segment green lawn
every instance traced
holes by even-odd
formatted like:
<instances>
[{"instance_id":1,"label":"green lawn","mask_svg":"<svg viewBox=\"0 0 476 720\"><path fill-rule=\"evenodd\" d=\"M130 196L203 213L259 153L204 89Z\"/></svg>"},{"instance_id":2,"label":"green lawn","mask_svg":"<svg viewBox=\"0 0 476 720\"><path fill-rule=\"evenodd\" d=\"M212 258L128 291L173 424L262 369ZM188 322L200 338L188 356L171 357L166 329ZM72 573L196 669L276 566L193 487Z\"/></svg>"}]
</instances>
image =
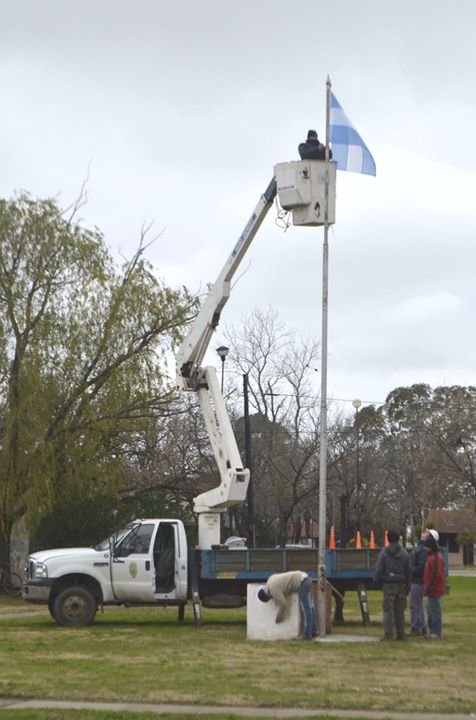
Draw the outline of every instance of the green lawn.
<instances>
[{"instance_id":1,"label":"green lawn","mask_svg":"<svg viewBox=\"0 0 476 720\"><path fill-rule=\"evenodd\" d=\"M476 712L476 691L474 681L474 643L476 636L476 577L452 577L451 595L444 598L444 638L438 642L412 638L405 643L302 643L296 642L263 643L246 641L246 615L244 610L204 611L204 626L194 628L191 610L187 611L185 623L176 622L176 610L107 608L90 628L65 629L57 626L48 615L0 618L0 696L17 697L190 704L192 714L194 705L254 706L375 710L406 710L462 712ZM335 633L381 635L381 593L369 593L372 627L363 629L356 593L350 593L346 602L346 626L334 629ZM1 711L2 718L9 712L12 718L44 718L41 714L19 715L18 711ZM16 604L1 603L0 615ZM48 710L48 718L56 717Z\"/></svg>"}]
</instances>

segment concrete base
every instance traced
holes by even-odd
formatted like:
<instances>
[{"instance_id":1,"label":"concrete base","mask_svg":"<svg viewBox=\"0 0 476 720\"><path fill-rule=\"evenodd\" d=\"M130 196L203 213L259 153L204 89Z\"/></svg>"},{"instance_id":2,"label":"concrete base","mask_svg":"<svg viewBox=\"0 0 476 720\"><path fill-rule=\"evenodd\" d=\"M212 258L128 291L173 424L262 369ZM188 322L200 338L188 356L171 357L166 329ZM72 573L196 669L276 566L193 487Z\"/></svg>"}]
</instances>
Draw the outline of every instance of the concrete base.
<instances>
[{"instance_id":1,"label":"concrete base","mask_svg":"<svg viewBox=\"0 0 476 720\"><path fill-rule=\"evenodd\" d=\"M263 584L253 584L249 583L247 587L247 639L264 641L287 640L295 639L299 636L300 626L300 611L298 593L293 593L291 597L291 608L290 612L283 622L277 624L275 621L277 610L277 605L273 599L266 603L261 602L257 596L259 589L263 587Z\"/></svg>"}]
</instances>

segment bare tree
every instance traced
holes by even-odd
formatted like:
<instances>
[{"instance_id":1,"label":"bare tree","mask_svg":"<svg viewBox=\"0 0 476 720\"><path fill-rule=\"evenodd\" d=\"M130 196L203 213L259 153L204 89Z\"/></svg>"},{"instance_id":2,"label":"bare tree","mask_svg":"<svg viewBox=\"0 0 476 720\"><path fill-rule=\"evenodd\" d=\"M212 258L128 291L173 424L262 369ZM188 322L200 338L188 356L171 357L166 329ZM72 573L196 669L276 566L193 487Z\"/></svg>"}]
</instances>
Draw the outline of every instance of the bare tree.
<instances>
[{"instance_id":1,"label":"bare tree","mask_svg":"<svg viewBox=\"0 0 476 720\"><path fill-rule=\"evenodd\" d=\"M231 351L228 357L228 366L239 375L248 374L250 390L250 403L255 411L251 419L255 502L256 512L261 521L258 525L263 541L285 544L292 524L295 529L295 536L300 537L303 514L317 517L316 506L318 477L317 458L319 431L319 412L312 380L318 353L318 345L316 341L296 337L270 308L264 312L256 308L250 315L246 316L240 328L226 328L226 335Z\"/></svg>"}]
</instances>

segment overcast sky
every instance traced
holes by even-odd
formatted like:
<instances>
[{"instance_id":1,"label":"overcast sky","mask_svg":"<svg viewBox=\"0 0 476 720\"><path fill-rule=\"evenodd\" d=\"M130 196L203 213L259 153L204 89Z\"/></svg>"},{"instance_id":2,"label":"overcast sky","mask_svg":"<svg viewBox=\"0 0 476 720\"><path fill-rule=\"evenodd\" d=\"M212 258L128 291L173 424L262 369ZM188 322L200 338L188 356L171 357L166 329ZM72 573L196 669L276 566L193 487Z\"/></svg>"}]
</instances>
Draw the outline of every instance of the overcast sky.
<instances>
[{"instance_id":1,"label":"overcast sky","mask_svg":"<svg viewBox=\"0 0 476 720\"><path fill-rule=\"evenodd\" d=\"M338 172L336 223L330 235L328 395L344 400L382 401L395 386L423 382L431 384L476 384L476 336L474 329L476 246L476 148L473 140L476 115L476 1L404 0L394 4L384 0L219 0L3 0L0 33L2 108L0 142L0 197L10 197L22 188L39 197L58 196L64 206L75 200L89 167L88 204L80 212L86 226L98 226L115 255L131 255L137 246L142 224L154 221L155 234L165 230L147 253L158 274L173 286L185 284L194 292L214 281L272 175L275 163L298 159L297 146L312 126L325 136L325 79L330 76L334 93L376 159L377 177ZM276 226L273 207L248 254L242 275L222 316L223 328L257 307L273 307L298 334L321 337L322 229L292 228L285 233ZM214 348L224 340L219 330L212 344Z\"/></svg>"}]
</instances>

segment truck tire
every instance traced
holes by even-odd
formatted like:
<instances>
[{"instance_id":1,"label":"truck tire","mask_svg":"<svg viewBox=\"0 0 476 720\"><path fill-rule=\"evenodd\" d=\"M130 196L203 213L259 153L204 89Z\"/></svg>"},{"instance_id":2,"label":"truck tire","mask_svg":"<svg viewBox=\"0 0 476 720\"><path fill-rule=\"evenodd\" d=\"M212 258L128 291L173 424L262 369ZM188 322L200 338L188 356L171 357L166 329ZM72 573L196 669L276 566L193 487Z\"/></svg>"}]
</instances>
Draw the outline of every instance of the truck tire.
<instances>
[{"instance_id":1,"label":"truck tire","mask_svg":"<svg viewBox=\"0 0 476 720\"><path fill-rule=\"evenodd\" d=\"M49 600L48 601L48 609L51 616L55 621L56 619L54 607L54 602L55 598L50 596Z\"/></svg>"},{"instance_id":2,"label":"truck tire","mask_svg":"<svg viewBox=\"0 0 476 720\"><path fill-rule=\"evenodd\" d=\"M74 585L63 589L55 598L53 602L53 615L57 623L62 626L85 626L89 625L93 622L97 609L97 602L94 596L86 586Z\"/></svg>"}]
</instances>

